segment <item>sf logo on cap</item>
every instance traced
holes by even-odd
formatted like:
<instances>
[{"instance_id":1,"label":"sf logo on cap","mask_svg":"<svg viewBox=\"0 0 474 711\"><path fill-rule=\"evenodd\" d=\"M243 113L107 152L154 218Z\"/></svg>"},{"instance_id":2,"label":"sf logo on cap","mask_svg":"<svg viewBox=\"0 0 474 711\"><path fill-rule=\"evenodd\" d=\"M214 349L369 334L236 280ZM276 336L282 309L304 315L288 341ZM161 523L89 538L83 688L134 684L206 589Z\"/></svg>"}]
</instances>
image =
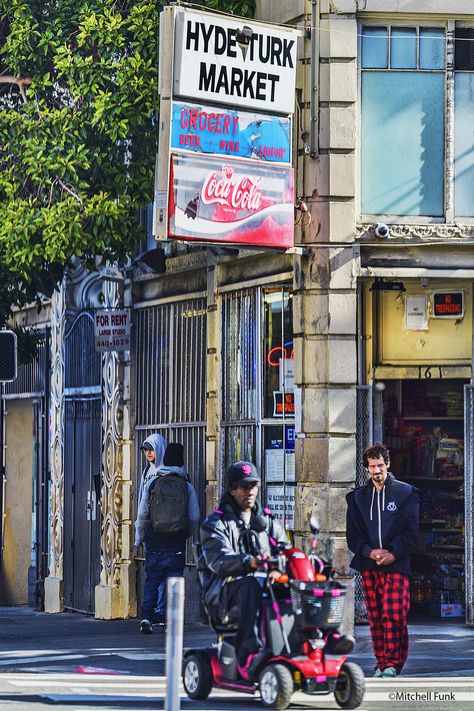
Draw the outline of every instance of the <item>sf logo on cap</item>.
<instances>
[{"instance_id":1,"label":"sf logo on cap","mask_svg":"<svg viewBox=\"0 0 474 711\"><path fill-rule=\"evenodd\" d=\"M252 472L251 466L247 464L246 464L242 466L242 472L247 476L249 476Z\"/></svg>"}]
</instances>

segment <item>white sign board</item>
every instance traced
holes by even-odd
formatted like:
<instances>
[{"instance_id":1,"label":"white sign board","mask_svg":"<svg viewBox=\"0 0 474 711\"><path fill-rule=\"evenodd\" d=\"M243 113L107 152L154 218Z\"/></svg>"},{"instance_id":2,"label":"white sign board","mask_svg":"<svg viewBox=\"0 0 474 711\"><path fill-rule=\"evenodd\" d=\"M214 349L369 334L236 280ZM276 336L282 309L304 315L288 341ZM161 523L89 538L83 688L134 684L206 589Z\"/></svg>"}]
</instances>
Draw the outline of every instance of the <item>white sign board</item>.
<instances>
[{"instance_id":1,"label":"white sign board","mask_svg":"<svg viewBox=\"0 0 474 711\"><path fill-rule=\"evenodd\" d=\"M266 504L280 521L282 521L287 529L294 530L294 517L295 495L295 487L287 486L266 486Z\"/></svg>"},{"instance_id":2,"label":"white sign board","mask_svg":"<svg viewBox=\"0 0 474 711\"><path fill-rule=\"evenodd\" d=\"M107 351L122 351L131 349L130 326L130 312L126 309L119 310L114 308L113 310L99 310L95 312L94 323L95 349L100 352Z\"/></svg>"},{"instance_id":3,"label":"white sign board","mask_svg":"<svg viewBox=\"0 0 474 711\"><path fill-rule=\"evenodd\" d=\"M427 300L425 296L405 296L405 327L409 330L428 330L427 309Z\"/></svg>"},{"instance_id":4,"label":"white sign board","mask_svg":"<svg viewBox=\"0 0 474 711\"><path fill-rule=\"evenodd\" d=\"M265 449L265 474L267 482L295 482L295 452L281 449Z\"/></svg>"},{"instance_id":5,"label":"white sign board","mask_svg":"<svg viewBox=\"0 0 474 711\"><path fill-rule=\"evenodd\" d=\"M270 113L294 113L296 65L297 32L292 29L257 23L250 20L237 19L195 11L177 11L176 16L173 88L173 96L211 102Z\"/></svg>"}]
</instances>

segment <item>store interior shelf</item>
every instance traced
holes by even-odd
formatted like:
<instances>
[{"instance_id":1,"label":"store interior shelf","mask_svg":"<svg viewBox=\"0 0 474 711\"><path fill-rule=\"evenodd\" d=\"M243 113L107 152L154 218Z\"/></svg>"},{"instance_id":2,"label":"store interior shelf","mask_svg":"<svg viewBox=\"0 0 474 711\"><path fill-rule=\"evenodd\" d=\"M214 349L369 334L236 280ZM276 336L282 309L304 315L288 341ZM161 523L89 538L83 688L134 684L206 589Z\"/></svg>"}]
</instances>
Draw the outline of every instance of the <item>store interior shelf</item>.
<instances>
[{"instance_id":1,"label":"store interior shelf","mask_svg":"<svg viewBox=\"0 0 474 711\"><path fill-rule=\"evenodd\" d=\"M421 415L419 416L413 415L411 416L404 416L403 419L407 421L418 421L416 420L424 421L428 420L445 421L458 421L464 418L461 416L429 416Z\"/></svg>"}]
</instances>

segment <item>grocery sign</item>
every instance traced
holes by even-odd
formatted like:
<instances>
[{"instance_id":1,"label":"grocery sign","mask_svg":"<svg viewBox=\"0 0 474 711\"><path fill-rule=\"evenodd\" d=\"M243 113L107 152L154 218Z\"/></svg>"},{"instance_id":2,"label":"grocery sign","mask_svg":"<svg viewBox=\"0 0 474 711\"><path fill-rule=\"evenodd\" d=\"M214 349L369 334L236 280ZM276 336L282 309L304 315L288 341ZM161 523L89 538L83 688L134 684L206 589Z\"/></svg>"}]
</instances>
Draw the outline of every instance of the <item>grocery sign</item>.
<instances>
[{"instance_id":1,"label":"grocery sign","mask_svg":"<svg viewBox=\"0 0 474 711\"><path fill-rule=\"evenodd\" d=\"M264 161L269 162L291 164L291 149L290 134L291 122L289 117L275 116L244 112L232 109L218 108L188 103L174 102L172 112L171 148L205 154L216 154Z\"/></svg>"},{"instance_id":2,"label":"grocery sign","mask_svg":"<svg viewBox=\"0 0 474 711\"><path fill-rule=\"evenodd\" d=\"M173 93L175 97L194 98L219 104L258 110L265 112L288 114L294 112L297 36L293 29L195 11L184 11L176 15Z\"/></svg>"},{"instance_id":3,"label":"grocery sign","mask_svg":"<svg viewBox=\"0 0 474 711\"><path fill-rule=\"evenodd\" d=\"M171 154L169 209L169 235L174 237L204 241L266 246L288 249L293 243L294 215L294 203L293 172L291 168L249 161L183 154Z\"/></svg>"},{"instance_id":4,"label":"grocery sign","mask_svg":"<svg viewBox=\"0 0 474 711\"><path fill-rule=\"evenodd\" d=\"M298 30L176 6L166 6L160 15L160 98L159 151L156 171L153 231L156 238L289 249L294 242L294 178L292 166L292 116L294 112Z\"/></svg>"}]
</instances>

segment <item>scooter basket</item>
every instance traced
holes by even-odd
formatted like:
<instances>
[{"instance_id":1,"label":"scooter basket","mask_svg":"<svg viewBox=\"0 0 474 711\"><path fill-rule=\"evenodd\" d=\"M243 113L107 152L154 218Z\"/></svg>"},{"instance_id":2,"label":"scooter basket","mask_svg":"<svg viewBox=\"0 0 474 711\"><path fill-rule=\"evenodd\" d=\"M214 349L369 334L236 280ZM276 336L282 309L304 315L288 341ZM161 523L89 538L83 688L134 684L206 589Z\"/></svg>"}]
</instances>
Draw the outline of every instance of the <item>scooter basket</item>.
<instances>
[{"instance_id":1,"label":"scooter basket","mask_svg":"<svg viewBox=\"0 0 474 711\"><path fill-rule=\"evenodd\" d=\"M291 584L291 599L296 622L300 627L305 628L333 629L338 627L342 620L346 590L337 583L331 581L325 582L308 582L293 580Z\"/></svg>"}]
</instances>

